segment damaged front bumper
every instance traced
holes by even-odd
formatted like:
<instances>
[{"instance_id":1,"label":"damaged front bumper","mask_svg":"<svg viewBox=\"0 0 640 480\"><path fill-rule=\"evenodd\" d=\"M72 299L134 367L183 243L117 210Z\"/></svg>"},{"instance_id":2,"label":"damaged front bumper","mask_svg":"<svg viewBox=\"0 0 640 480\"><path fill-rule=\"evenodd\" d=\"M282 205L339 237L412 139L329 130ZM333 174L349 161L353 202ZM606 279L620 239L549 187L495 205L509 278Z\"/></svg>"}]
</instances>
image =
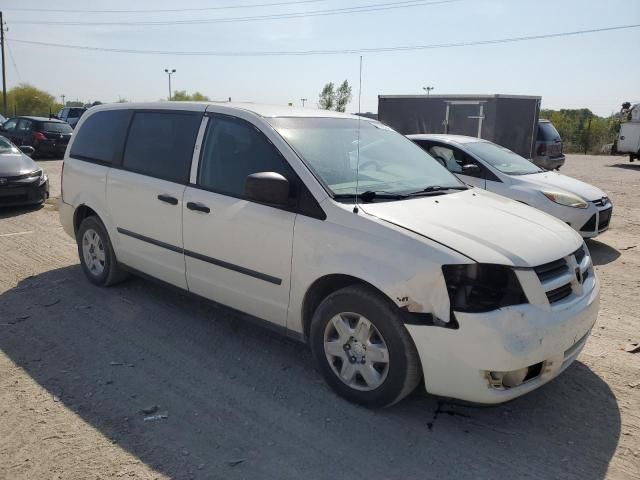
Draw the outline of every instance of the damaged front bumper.
<instances>
[{"instance_id":1,"label":"damaged front bumper","mask_svg":"<svg viewBox=\"0 0 640 480\"><path fill-rule=\"evenodd\" d=\"M416 345L421 361L427 391L432 394L480 403L493 404L505 402L538 388L557 376L575 360L584 346L597 317L599 306L599 284L595 275L589 283L591 289L580 296L555 307L532 304L524 304L505 307L486 313L454 313L460 328L450 329L430 326L406 325Z\"/></svg>"}]
</instances>

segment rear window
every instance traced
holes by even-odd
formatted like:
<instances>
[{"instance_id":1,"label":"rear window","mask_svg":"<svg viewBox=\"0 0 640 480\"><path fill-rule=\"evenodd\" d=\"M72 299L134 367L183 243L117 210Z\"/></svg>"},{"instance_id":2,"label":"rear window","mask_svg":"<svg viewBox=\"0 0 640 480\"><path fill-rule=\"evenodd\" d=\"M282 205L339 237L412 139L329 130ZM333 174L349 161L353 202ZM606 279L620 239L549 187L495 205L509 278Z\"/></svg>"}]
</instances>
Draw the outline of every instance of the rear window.
<instances>
[{"instance_id":1,"label":"rear window","mask_svg":"<svg viewBox=\"0 0 640 480\"><path fill-rule=\"evenodd\" d=\"M129 122L131 110L117 110L98 112L88 117L74 135L75 139L71 148L70 157L102 163L113 163L121 153ZM71 127L67 126L71 132Z\"/></svg>"},{"instance_id":2,"label":"rear window","mask_svg":"<svg viewBox=\"0 0 640 480\"><path fill-rule=\"evenodd\" d=\"M123 161L123 167L131 171L170 181L183 183L187 181L196 137L202 118L201 114L197 114L177 112L139 112L134 115L126 145Z\"/></svg>"},{"instance_id":3,"label":"rear window","mask_svg":"<svg viewBox=\"0 0 640 480\"><path fill-rule=\"evenodd\" d=\"M537 140L542 141L547 141L560 140L560 136L555 128L552 123L548 122L538 122L538 129Z\"/></svg>"},{"instance_id":4,"label":"rear window","mask_svg":"<svg viewBox=\"0 0 640 480\"><path fill-rule=\"evenodd\" d=\"M43 122L37 125L40 131L58 133L64 133L62 134L71 133L73 130L68 124L59 122Z\"/></svg>"},{"instance_id":5,"label":"rear window","mask_svg":"<svg viewBox=\"0 0 640 480\"><path fill-rule=\"evenodd\" d=\"M71 118L79 118L86 110L82 108L70 108L69 110L68 117Z\"/></svg>"}]
</instances>

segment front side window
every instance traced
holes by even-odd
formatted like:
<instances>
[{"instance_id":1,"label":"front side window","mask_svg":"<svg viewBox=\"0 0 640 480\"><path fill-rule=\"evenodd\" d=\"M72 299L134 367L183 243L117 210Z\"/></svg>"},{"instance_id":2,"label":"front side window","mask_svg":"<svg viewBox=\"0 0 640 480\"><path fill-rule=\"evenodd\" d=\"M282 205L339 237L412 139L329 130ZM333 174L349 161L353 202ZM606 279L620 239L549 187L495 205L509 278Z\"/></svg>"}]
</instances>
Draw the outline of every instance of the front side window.
<instances>
[{"instance_id":1,"label":"front side window","mask_svg":"<svg viewBox=\"0 0 640 480\"><path fill-rule=\"evenodd\" d=\"M280 153L257 128L245 121L231 117L212 117L209 122L202 150L198 180L198 184L206 189L236 197L243 198L246 180L249 175L261 172L275 172L281 174L291 182L295 176L286 161Z\"/></svg>"},{"instance_id":2,"label":"front side window","mask_svg":"<svg viewBox=\"0 0 640 480\"><path fill-rule=\"evenodd\" d=\"M506 148L489 142L472 142L465 145L467 149L485 162L503 173L511 175L521 175L537 173L541 172L542 170L529 161Z\"/></svg>"},{"instance_id":3,"label":"front side window","mask_svg":"<svg viewBox=\"0 0 640 480\"><path fill-rule=\"evenodd\" d=\"M319 118L281 117L268 120L275 129L292 147L305 162L324 182L335 196L347 196L356 194L356 183L358 193L369 191L382 191L386 193L401 194L419 191L431 186L460 188L463 184L440 164L419 147L405 137L376 121L341 118Z\"/></svg>"},{"instance_id":4,"label":"front side window","mask_svg":"<svg viewBox=\"0 0 640 480\"><path fill-rule=\"evenodd\" d=\"M131 171L174 182L185 183L188 179L188 175L196 137L202 118L201 114L196 114L166 111L157 112L138 112L134 114L126 144L123 160L123 167Z\"/></svg>"},{"instance_id":5,"label":"front side window","mask_svg":"<svg viewBox=\"0 0 640 480\"><path fill-rule=\"evenodd\" d=\"M74 140L71 148L70 157L110 164L114 162L121 153L132 111L122 109L118 110L104 111L95 113L86 119L79 130L74 135Z\"/></svg>"},{"instance_id":6,"label":"front side window","mask_svg":"<svg viewBox=\"0 0 640 480\"><path fill-rule=\"evenodd\" d=\"M30 130L32 122L30 120L26 119L20 119L17 125L17 131L20 133L28 132Z\"/></svg>"}]
</instances>

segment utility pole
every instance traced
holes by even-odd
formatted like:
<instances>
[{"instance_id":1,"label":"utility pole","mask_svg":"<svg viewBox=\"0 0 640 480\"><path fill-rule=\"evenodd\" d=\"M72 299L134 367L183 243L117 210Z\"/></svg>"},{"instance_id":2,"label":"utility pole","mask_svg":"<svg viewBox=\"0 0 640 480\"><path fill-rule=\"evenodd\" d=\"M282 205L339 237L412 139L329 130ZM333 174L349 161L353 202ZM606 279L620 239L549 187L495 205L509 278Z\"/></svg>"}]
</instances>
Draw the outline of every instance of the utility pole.
<instances>
[{"instance_id":1,"label":"utility pole","mask_svg":"<svg viewBox=\"0 0 640 480\"><path fill-rule=\"evenodd\" d=\"M164 70L168 75L169 95L168 100L170 101L172 96L171 81L171 75L175 73L176 71L176 69L170 69L172 70L166 69Z\"/></svg>"},{"instance_id":2,"label":"utility pole","mask_svg":"<svg viewBox=\"0 0 640 480\"><path fill-rule=\"evenodd\" d=\"M305 102L309 99L303 98L301 98L302 105L303 109L305 105Z\"/></svg>"},{"instance_id":3,"label":"utility pole","mask_svg":"<svg viewBox=\"0 0 640 480\"><path fill-rule=\"evenodd\" d=\"M62 104L64 108L66 106L65 101L66 96L63 93L61 96L62 100Z\"/></svg>"},{"instance_id":4,"label":"utility pole","mask_svg":"<svg viewBox=\"0 0 640 480\"><path fill-rule=\"evenodd\" d=\"M425 87L423 87L423 89L426 93L428 95L431 93L429 92L435 89L435 87L429 86Z\"/></svg>"},{"instance_id":5,"label":"utility pole","mask_svg":"<svg viewBox=\"0 0 640 480\"><path fill-rule=\"evenodd\" d=\"M7 106L6 83L6 74L4 46L4 35L5 29L2 12L0 10L0 44L2 64L2 82L3 104L3 113L6 117L7 113Z\"/></svg>"}]
</instances>

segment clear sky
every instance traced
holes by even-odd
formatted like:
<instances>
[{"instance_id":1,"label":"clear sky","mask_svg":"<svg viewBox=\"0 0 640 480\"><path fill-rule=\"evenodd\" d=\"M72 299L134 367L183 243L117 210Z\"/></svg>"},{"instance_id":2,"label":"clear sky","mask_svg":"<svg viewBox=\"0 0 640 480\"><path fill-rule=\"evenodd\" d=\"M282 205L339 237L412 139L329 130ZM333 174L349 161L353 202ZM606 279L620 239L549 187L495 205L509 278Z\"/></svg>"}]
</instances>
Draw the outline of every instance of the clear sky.
<instances>
[{"instance_id":1,"label":"clear sky","mask_svg":"<svg viewBox=\"0 0 640 480\"><path fill-rule=\"evenodd\" d=\"M466 0L372 12L299 18L192 25L82 26L37 25L14 23L21 21L52 21L111 22L197 19L251 16L332 9L392 2L394 0L320 0L303 4L207 11L160 13L116 13L24 12L10 8L109 10L194 8L275 2L279 0L135 0L28 0L4 0L0 3L11 39L112 48L178 51L277 51L363 48L450 43L527 36L640 23L640 0ZM437 94L505 93L542 96L544 108L589 108L602 116L618 110L622 101L640 101L640 28L513 43L400 52L370 53L364 55L362 111L377 111L377 94L421 94L423 86L434 86ZM347 111L357 111L358 54L303 56L238 57L155 55L142 55L76 50L11 43L7 57L7 80L9 88L23 81L68 99L114 101L121 97L134 101L154 101L166 97L168 88L164 68L175 68L174 89L201 92L214 99L282 104L308 99L307 106L314 106L324 82L348 80L354 87L354 98Z\"/></svg>"}]
</instances>

